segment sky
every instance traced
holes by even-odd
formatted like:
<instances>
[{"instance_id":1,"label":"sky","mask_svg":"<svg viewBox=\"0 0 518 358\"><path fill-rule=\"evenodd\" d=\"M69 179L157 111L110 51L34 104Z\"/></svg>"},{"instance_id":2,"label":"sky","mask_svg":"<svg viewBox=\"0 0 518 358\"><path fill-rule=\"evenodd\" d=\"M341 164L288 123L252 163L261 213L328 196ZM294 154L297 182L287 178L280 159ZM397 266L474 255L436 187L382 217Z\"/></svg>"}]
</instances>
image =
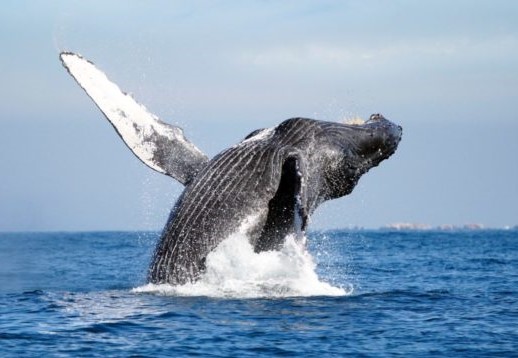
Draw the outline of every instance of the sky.
<instances>
[{"instance_id":1,"label":"sky","mask_svg":"<svg viewBox=\"0 0 518 358\"><path fill-rule=\"evenodd\" d=\"M428 225L481 223L487 227L518 226L518 109L518 3L514 1L294 1L24 1L4 0L0 14L0 129L0 231L161 230L183 186L143 165L123 144L104 117L62 67L58 59L59 51L76 51L96 63L113 81L165 121L182 127L187 137L211 156L239 141L254 129L273 126L288 118L300 116L333 121L379 113L404 127L403 138L395 155L363 176L352 195L325 203L316 211L309 228L326 229L358 226L374 228L397 222L423 223Z\"/></svg>"}]
</instances>

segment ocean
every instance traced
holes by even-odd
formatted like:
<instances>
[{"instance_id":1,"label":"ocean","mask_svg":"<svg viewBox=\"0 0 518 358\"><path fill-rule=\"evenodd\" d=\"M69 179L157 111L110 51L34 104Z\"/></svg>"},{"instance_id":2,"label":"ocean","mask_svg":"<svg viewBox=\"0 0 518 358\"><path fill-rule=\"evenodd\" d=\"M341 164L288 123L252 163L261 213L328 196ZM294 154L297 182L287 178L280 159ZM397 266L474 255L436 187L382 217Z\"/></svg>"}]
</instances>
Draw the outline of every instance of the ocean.
<instances>
[{"instance_id":1,"label":"ocean","mask_svg":"<svg viewBox=\"0 0 518 358\"><path fill-rule=\"evenodd\" d=\"M294 239L290 238L282 252L254 254L242 238L232 236L211 255L206 275L198 283L179 287L146 284L146 272L159 232L0 233L0 357L168 357L191 356L214 357L296 356L313 357L342 356L381 357L385 356L506 357L518 356L518 230L430 231L364 231L310 232L307 238L307 251Z\"/></svg>"}]
</instances>

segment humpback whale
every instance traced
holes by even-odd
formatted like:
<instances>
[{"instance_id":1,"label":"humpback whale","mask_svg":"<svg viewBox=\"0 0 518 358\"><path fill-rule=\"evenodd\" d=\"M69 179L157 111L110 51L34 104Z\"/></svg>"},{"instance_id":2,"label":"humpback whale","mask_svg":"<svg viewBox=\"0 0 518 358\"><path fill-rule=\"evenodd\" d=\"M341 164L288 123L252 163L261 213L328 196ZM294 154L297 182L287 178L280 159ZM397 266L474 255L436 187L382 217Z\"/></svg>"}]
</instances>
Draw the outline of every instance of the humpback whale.
<instances>
[{"instance_id":1,"label":"humpback whale","mask_svg":"<svg viewBox=\"0 0 518 358\"><path fill-rule=\"evenodd\" d=\"M306 231L311 215L322 202L350 194L362 175L396 152L402 133L402 128L378 114L374 114L364 123L349 124L304 118L292 118L284 121L275 127L255 130L238 143L210 159L184 136L182 129L163 122L113 83L95 65L78 54L64 52L59 55L63 65L99 108L134 154L149 167L182 183L185 189L172 209L155 250L148 273L148 282L178 285L196 281L204 271L206 258L223 240L239 230L246 223L247 235L256 252L281 249L287 234L301 235Z\"/></svg>"}]
</instances>

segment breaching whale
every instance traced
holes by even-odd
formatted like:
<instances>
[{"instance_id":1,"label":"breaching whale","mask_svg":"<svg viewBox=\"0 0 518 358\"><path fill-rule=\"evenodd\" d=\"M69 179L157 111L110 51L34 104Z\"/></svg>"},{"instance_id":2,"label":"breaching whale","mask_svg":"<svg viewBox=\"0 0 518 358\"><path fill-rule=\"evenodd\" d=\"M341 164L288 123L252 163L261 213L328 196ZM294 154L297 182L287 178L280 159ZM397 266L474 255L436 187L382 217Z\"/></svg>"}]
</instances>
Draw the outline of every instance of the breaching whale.
<instances>
[{"instance_id":1,"label":"breaching whale","mask_svg":"<svg viewBox=\"0 0 518 358\"><path fill-rule=\"evenodd\" d=\"M210 159L184 136L180 128L164 123L108 79L93 63L74 53L64 52L59 55L63 65L100 109L126 144L139 159L154 170L174 178L184 185L185 189L174 206L156 247L148 273L148 282L178 285L196 281L204 271L206 256L224 240L246 224L247 235L256 252L280 249L287 235L305 233L312 212L324 201L341 197L350 193L362 175L395 152L402 136L402 128L376 113L362 124L349 124L302 118L291 118L272 128L255 130L240 142Z\"/></svg>"}]
</instances>

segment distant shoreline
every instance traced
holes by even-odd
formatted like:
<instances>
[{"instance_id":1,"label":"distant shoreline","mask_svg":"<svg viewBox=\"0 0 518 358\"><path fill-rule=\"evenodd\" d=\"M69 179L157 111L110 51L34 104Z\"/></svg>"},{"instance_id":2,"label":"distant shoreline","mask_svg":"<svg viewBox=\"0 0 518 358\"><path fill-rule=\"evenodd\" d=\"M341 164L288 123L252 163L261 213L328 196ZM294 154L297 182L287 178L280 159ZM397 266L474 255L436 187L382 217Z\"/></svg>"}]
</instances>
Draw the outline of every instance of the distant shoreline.
<instances>
[{"instance_id":1,"label":"distant shoreline","mask_svg":"<svg viewBox=\"0 0 518 358\"><path fill-rule=\"evenodd\" d=\"M334 230L365 231L399 231L403 232L407 231L440 232L447 232L470 231L514 231L518 230L518 225L513 226L497 227L487 227L480 225L475 226L469 225L441 225L437 226L417 224L417 225L406 225L389 225L383 226L376 228L367 228L358 226L339 229L330 229L330 231ZM326 229L321 231L327 231Z\"/></svg>"}]
</instances>

